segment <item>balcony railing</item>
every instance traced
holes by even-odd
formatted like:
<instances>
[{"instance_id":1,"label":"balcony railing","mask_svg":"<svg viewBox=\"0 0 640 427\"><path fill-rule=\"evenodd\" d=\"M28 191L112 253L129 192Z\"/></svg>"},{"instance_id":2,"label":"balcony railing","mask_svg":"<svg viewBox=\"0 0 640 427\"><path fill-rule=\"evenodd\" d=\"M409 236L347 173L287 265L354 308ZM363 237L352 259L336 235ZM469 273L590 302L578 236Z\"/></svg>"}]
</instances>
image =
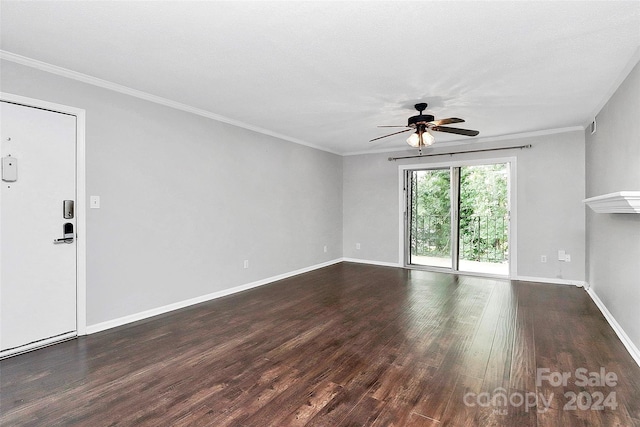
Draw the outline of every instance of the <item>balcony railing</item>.
<instances>
[{"instance_id":1,"label":"balcony railing","mask_svg":"<svg viewBox=\"0 0 640 427\"><path fill-rule=\"evenodd\" d=\"M508 257L508 216L480 216L462 217L460 221L460 240L459 247L460 259L473 261L499 263L507 261ZM414 217L412 225L411 242L412 254L420 256L445 257L450 257L451 249L450 240L451 236L450 217L446 216L422 216Z\"/></svg>"}]
</instances>

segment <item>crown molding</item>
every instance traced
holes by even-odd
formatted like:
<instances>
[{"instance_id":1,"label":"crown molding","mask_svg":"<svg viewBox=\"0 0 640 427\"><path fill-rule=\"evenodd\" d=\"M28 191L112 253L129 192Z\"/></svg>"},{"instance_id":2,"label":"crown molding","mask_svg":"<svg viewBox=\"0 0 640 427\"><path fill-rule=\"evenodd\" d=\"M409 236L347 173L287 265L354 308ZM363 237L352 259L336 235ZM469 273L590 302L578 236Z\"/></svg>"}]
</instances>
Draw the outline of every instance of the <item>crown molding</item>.
<instances>
[{"instance_id":1,"label":"crown molding","mask_svg":"<svg viewBox=\"0 0 640 427\"><path fill-rule=\"evenodd\" d=\"M512 140L557 134L577 131L584 132L586 126L579 125L573 126L520 133L508 134L479 138L475 138L472 140L474 144L508 140ZM367 154L375 154L395 152L400 152L409 150L413 153L416 149L412 149L407 146L407 149L395 148L372 150L367 150L343 153L342 156L347 156ZM439 143L438 147L451 147L468 145L462 140L457 140L455 141Z\"/></svg>"},{"instance_id":2,"label":"crown molding","mask_svg":"<svg viewBox=\"0 0 640 427\"><path fill-rule=\"evenodd\" d=\"M0 59L12 62L60 76L131 96L151 102L200 116L265 135L290 142L337 155L341 154L323 147L298 139L230 118L205 110L181 103L145 92L85 74L47 63L10 52L4 50L0 50Z\"/></svg>"},{"instance_id":3,"label":"crown molding","mask_svg":"<svg viewBox=\"0 0 640 427\"><path fill-rule=\"evenodd\" d=\"M640 47L638 47L625 65L621 71L611 83L610 86L592 112L584 126L586 129L606 105L629 75L636 65L640 63Z\"/></svg>"},{"instance_id":4,"label":"crown molding","mask_svg":"<svg viewBox=\"0 0 640 427\"><path fill-rule=\"evenodd\" d=\"M399 147L373 150L362 150L351 152L339 152L311 143L230 118L205 110L105 80L61 67L10 52L0 49L0 59L5 60L64 77L99 87L131 96L175 109L187 112L258 133L340 156L387 153L406 151ZM518 139L556 134L574 131L584 131L588 124L534 131L500 135L473 139L474 143L480 143ZM610 94L595 111L599 112L606 102L633 68L640 58L640 47L614 84ZM464 145L466 140L456 140L440 144L449 147Z\"/></svg>"}]
</instances>

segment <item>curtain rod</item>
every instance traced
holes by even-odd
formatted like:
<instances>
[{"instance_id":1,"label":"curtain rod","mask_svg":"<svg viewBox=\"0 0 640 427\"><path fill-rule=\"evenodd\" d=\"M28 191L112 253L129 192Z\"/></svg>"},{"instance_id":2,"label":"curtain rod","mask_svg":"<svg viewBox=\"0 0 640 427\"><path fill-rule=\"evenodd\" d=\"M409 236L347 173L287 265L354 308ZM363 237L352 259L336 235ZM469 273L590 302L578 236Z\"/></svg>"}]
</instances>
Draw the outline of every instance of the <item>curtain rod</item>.
<instances>
[{"instance_id":1,"label":"curtain rod","mask_svg":"<svg viewBox=\"0 0 640 427\"><path fill-rule=\"evenodd\" d=\"M441 156L458 154L475 153L480 152L495 151L513 149L519 149L530 148L533 146L530 144L526 145L496 148L482 149L463 151L448 153L426 154L422 155L422 154L418 155L399 157L389 157L387 161L394 161L404 159L417 158L426 157Z\"/></svg>"}]
</instances>

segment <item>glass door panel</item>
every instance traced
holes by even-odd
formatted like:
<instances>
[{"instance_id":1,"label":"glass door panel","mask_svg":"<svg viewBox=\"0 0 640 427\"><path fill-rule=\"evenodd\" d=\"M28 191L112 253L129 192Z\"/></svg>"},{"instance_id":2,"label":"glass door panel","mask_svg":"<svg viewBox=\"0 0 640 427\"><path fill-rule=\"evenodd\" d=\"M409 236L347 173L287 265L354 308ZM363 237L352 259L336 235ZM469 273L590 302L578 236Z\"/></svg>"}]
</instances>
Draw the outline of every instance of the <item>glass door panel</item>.
<instances>
[{"instance_id":1,"label":"glass door panel","mask_svg":"<svg viewBox=\"0 0 640 427\"><path fill-rule=\"evenodd\" d=\"M408 211L408 230L409 240L408 244L409 264L452 269L451 220L451 174L450 169L437 169L435 170L414 170L408 171L407 180L409 184Z\"/></svg>"},{"instance_id":2,"label":"glass door panel","mask_svg":"<svg viewBox=\"0 0 640 427\"><path fill-rule=\"evenodd\" d=\"M464 166L460 168L459 199L459 263L458 267L459 271L504 275L509 275L509 262L508 258L509 248L509 223L508 164L497 164L470 166Z\"/></svg>"}]
</instances>

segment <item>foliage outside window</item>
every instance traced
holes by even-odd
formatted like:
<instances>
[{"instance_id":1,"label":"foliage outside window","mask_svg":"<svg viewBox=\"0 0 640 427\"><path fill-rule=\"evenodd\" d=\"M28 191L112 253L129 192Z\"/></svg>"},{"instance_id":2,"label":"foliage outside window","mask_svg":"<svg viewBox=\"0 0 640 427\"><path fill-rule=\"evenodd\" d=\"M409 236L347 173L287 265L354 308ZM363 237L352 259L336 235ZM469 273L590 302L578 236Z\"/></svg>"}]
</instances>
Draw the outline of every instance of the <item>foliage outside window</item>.
<instances>
[{"instance_id":1,"label":"foliage outside window","mask_svg":"<svg viewBox=\"0 0 640 427\"><path fill-rule=\"evenodd\" d=\"M508 250L507 169L505 164L462 167L460 174L460 259L484 262L503 262L507 260ZM451 257L450 226L450 174L447 170L414 171L414 190L415 194L412 219L412 253L419 256L444 257Z\"/></svg>"}]
</instances>

